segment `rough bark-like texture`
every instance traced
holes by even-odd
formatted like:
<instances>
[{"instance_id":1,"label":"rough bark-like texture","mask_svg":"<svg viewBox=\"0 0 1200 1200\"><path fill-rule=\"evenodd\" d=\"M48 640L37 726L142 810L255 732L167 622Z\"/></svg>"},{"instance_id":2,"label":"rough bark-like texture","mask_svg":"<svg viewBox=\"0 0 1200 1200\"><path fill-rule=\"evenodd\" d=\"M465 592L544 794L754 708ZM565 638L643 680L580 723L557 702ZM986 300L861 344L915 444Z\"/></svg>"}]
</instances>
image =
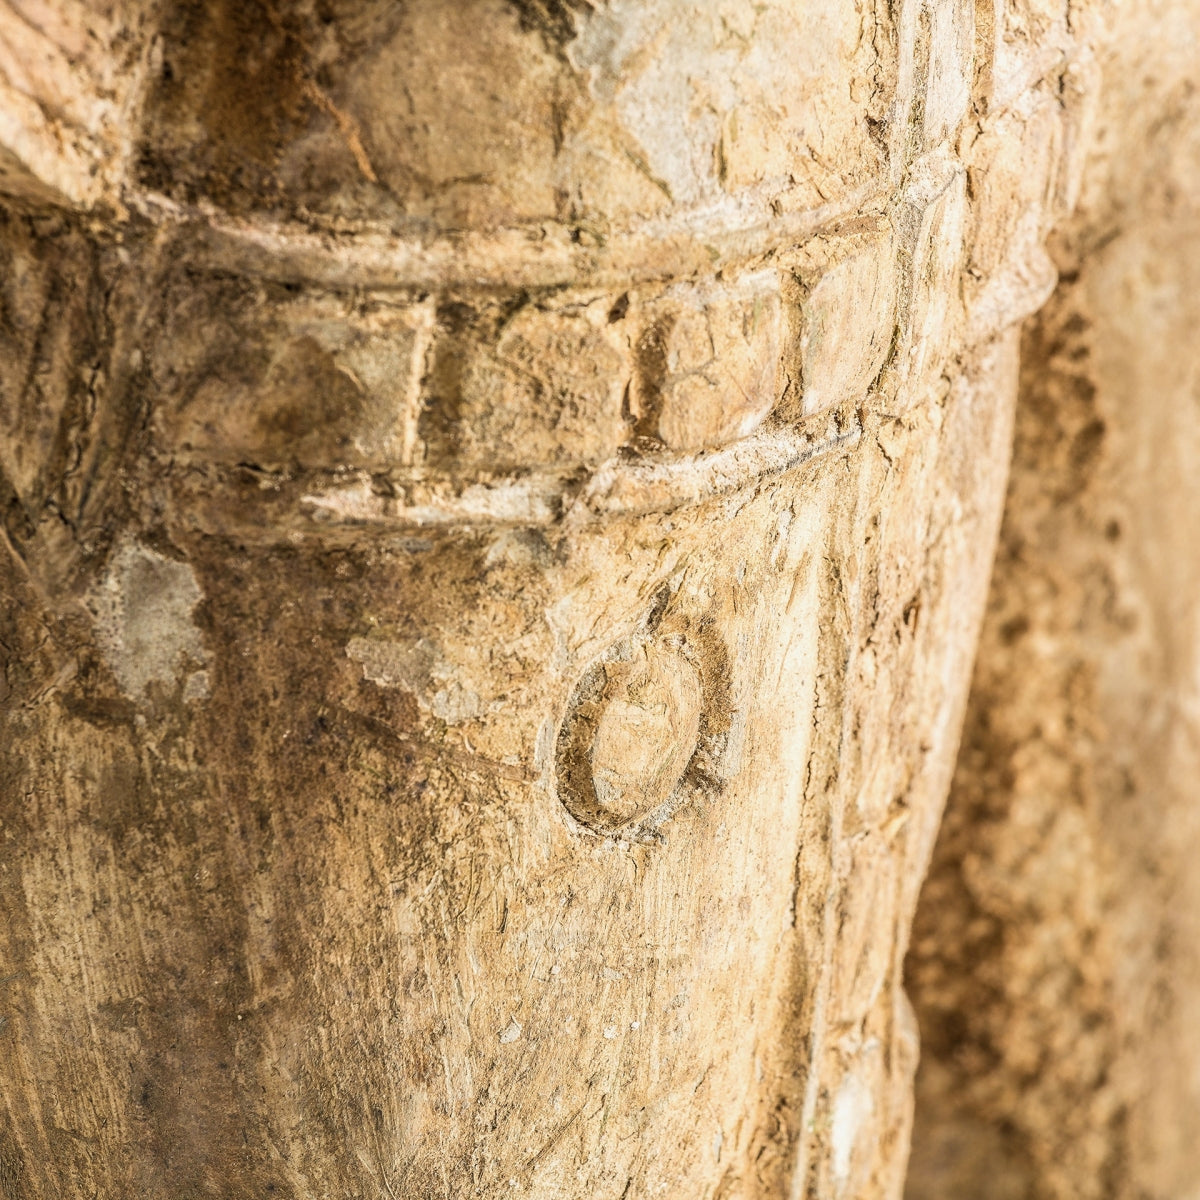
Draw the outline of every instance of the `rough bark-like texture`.
<instances>
[{"instance_id":1,"label":"rough bark-like texture","mask_svg":"<svg viewBox=\"0 0 1200 1200\"><path fill-rule=\"evenodd\" d=\"M1200 165L1195 52L1200 16L1193 4L1155 2L1119 13L1103 62L1099 134L1079 213L1058 250L1064 279L1052 301L1025 333L1015 457L1007 512L961 758L941 840L918 920L909 974L924 1036L910 1195L919 1200L960 1197L1182 1200L1200 1195L1200 883L1195 867L1200 831L1195 782L1200 768L1200 624L1200 500L1196 328L1200 315Z\"/></svg>"},{"instance_id":2,"label":"rough bark-like texture","mask_svg":"<svg viewBox=\"0 0 1200 1200\"><path fill-rule=\"evenodd\" d=\"M0 14L54 68L46 78L0 62L23 107L5 129L0 381L5 535L0 643L3 655L0 1185L6 1200L232 1197L859 1198L900 1194L917 1036L900 980L907 932L949 779L1004 490L1021 320L1054 286L1042 238L1073 201L1089 70L1066 10L931 0L854 4L392 0L304 5L230 0L99 9L8 0Z\"/></svg>"}]
</instances>

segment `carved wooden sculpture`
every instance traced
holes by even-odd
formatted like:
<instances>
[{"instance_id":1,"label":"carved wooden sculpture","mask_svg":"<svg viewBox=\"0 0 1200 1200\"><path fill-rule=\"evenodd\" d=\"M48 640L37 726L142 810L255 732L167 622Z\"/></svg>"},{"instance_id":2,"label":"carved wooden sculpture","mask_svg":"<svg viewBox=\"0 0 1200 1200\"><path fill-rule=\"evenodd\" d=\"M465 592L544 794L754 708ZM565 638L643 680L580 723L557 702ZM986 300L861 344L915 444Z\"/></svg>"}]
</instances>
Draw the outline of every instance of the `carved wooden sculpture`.
<instances>
[{"instance_id":1,"label":"carved wooden sculpture","mask_svg":"<svg viewBox=\"0 0 1200 1200\"><path fill-rule=\"evenodd\" d=\"M948 781L1004 491L1020 320L1042 303L1056 279L1041 240L1073 200L1090 60L1066 13L936 0L851 4L581 0L112 4L11 0L0 6L3 165L0 440L4 513L3 674L0 1189L6 1198L357 1197L722 1198L898 1196L906 1157L916 1033L899 972Z\"/></svg>"}]
</instances>

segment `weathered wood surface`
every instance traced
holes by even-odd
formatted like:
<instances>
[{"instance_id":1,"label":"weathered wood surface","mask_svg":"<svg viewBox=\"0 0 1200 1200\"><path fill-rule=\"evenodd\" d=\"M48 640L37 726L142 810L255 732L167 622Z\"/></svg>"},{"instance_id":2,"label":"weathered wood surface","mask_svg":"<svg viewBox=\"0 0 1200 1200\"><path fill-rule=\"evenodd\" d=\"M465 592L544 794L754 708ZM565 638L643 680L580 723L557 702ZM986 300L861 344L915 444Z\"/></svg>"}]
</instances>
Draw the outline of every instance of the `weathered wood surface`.
<instances>
[{"instance_id":1,"label":"weathered wood surface","mask_svg":"<svg viewBox=\"0 0 1200 1200\"><path fill-rule=\"evenodd\" d=\"M7 110L0 385L5 530L0 992L4 1039L0 1184L7 1197L663 1197L898 1196L906 1157L917 1032L900 981L908 928L949 779L1003 495L1017 367L1017 325L1054 286L1042 238L1073 200L1090 60L1061 9L989 11L957 0L852 5L529 2L279 5L226 1L131 13L9 2L0 31L52 42L44 75L2 67L25 107Z\"/></svg>"}]
</instances>

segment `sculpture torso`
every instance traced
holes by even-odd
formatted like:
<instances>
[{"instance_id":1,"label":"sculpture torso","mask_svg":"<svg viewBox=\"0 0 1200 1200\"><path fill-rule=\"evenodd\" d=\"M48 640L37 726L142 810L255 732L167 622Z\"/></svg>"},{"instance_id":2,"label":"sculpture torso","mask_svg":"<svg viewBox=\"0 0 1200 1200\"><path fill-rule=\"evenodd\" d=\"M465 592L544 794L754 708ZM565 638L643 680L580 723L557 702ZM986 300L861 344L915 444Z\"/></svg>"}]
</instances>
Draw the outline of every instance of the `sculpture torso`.
<instances>
[{"instance_id":1,"label":"sculpture torso","mask_svg":"<svg viewBox=\"0 0 1200 1200\"><path fill-rule=\"evenodd\" d=\"M1014 201L968 190L957 137L973 97L973 8L950 0L880 9L773 4L415 2L312 14L229 4L173 7L145 54L146 96L118 212L56 215L28 180L16 186L3 240L15 302L5 309L10 567L5 642L14 646L4 765L10 1028L3 1163L20 1195L716 1197L897 1195L916 1041L898 978L905 935L953 752L1003 484L1017 321L1052 281L1039 247L1058 162L1059 108L1033 75L1017 106L991 97L992 163L1030 176Z\"/></svg>"}]
</instances>

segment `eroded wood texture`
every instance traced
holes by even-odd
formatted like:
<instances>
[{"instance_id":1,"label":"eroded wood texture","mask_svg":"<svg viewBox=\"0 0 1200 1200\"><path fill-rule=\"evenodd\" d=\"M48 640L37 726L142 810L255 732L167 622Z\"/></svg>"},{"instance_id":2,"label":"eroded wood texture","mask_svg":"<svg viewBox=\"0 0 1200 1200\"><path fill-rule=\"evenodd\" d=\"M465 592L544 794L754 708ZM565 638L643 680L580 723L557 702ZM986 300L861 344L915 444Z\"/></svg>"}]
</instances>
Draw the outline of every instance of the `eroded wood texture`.
<instances>
[{"instance_id":1,"label":"eroded wood texture","mask_svg":"<svg viewBox=\"0 0 1200 1200\"><path fill-rule=\"evenodd\" d=\"M917 1039L899 968L952 761L1004 487L1021 320L1055 281L1041 240L1072 199L1088 60L1061 10L979 12L960 0L815 6L781 2L233 4L166 4L146 27L122 19L124 53L144 65L92 190L67 187L26 148L35 119L18 128L4 225L0 419L7 546L3 595L3 1067L0 1185L10 1198L346 1197L892 1197L902 1186ZM54 107L40 83L8 75L44 115ZM41 7L3 9L53 40Z\"/></svg>"}]
</instances>

